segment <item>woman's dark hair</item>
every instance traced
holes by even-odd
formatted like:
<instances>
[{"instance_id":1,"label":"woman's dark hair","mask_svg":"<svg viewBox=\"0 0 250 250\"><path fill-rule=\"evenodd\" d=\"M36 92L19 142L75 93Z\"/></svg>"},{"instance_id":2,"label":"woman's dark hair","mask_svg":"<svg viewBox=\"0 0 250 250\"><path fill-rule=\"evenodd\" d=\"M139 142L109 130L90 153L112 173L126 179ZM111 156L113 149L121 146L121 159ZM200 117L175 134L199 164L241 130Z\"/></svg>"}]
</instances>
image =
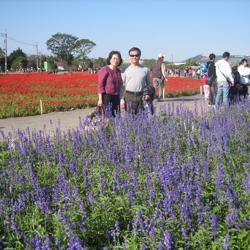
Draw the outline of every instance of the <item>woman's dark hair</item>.
<instances>
[{"instance_id":1,"label":"woman's dark hair","mask_svg":"<svg viewBox=\"0 0 250 250\"><path fill-rule=\"evenodd\" d=\"M216 58L215 54L211 53L209 56L210 61L211 60L214 60Z\"/></svg>"},{"instance_id":2,"label":"woman's dark hair","mask_svg":"<svg viewBox=\"0 0 250 250\"><path fill-rule=\"evenodd\" d=\"M140 57L141 55L141 50L140 49L136 47L132 47L129 51L128 53L130 56L130 52L133 51L137 51Z\"/></svg>"},{"instance_id":3,"label":"woman's dark hair","mask_svg":"<svg viewBox=\"0 0 250 250\"><path fill-rule=\"evenodd\" d=\"M248 60L245 58L241 60L239 64L242 65L244 64L242 63L246 62L248 65Z\"/></svg>"},{"instance_id":4,"label":"woman's dark hair","mask_svg":"<svg viewBox=\"0 0 250 250\"><path fill-rule=\"evenodd\" d=\"M110 61L113 55L118 55L120 61L118 65L119 66L123 63L122 56L121 58L121 53L118 51L112 51L109 53L106 63L107 61L107 65L110 65Z\"/></svg>"},{"instance_id":5,"label":"woman's dark hair","mask_svg":"<svg viewBox=\"0 0 250 250\"><path fill-rule=\"evenodd\" d=\"M222 56L224 58L228 57L229 58L230 57L230 53L228 52L224 52Z\"/></svg>"}]
</instances>

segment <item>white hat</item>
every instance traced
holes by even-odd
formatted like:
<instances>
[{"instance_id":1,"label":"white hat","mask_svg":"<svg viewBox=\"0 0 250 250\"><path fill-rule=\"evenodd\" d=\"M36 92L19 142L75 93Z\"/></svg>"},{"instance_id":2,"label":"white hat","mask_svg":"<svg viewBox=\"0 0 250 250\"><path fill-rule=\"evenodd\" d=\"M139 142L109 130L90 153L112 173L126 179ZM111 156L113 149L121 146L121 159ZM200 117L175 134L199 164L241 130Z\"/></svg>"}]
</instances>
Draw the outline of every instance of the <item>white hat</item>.
<instances>
[{"instance_id":1,"label":"white hat","mask_svg":"<svg viewBox=\"0 0 250 250\"><path fill-rule=\"evenodd\" d=\"M163 53L159 53L158 58L160 58L164 57L164 54Z\"/></svg>"}]
</instances>

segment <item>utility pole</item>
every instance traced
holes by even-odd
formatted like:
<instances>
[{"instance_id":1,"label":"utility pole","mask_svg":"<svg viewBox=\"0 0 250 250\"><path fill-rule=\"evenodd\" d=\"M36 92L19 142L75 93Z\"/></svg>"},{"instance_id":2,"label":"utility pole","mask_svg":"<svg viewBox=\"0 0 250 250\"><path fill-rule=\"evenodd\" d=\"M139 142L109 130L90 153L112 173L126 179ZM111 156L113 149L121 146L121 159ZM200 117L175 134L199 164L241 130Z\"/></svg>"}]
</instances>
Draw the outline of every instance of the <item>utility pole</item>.
<instances>
[{"instance_id":1,"label":"utility pole","mask_svg":"<svg viewBox=\"0 0 250 250\"><path fill-rule=\"evenodd\" d=\"M5 53L5 74L7 74L7 31L5 31L4 41Z\"/></svg>"},{"instance_id":2,"label":"utility pole","mask_svg":"<svg viewBox=\"0 0 250 250\"><path fill-rule=\"evenodd\" d=\"M39 65L39 59L38 48L38 44L34 45L36 46L37 60L36 61L37 67L37 71L38 73Z\"/></svg>"}]
</instances>

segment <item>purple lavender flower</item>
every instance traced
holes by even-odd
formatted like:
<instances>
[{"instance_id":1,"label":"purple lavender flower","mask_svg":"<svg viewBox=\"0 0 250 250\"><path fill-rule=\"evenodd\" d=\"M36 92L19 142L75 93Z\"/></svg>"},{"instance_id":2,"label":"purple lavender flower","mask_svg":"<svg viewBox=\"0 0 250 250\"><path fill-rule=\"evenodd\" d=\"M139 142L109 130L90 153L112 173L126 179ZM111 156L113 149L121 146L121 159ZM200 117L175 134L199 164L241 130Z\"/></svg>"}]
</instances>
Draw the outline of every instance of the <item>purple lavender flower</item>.
<instances>
[{"instance_id":1,"label":"purple lavender flower","mask_svg":"<svg viewBox=\"0 0 250 250\"><path fill-rule=\"evenodd\" d=\"M69 168L72 174L76 175L78 171L77 167L77 163L76 163L75 159L72 158L69 163Z\"/></svg>"},{"instance_id":2,"label":"purple lavender flower","mask_svg":"<svg viewBox=\"0 0 250 250\"><path fill-rule=\"evenodd\" d=\"M229 226L233 224L237 218L238 214L237 215L237 211L235 208L232 213L227 214L226 219L228 227Z\"/></svg>"},{"instance_id":3,"label":"purple lavender flower","mask_svg":"<svg viewBox=\"0 0 250 250\"><path fill-rule=\"evenodd\" d=\"M229 249L230 243L229 245L230 239L230 237L228 233L227 233L224 239L223 243L223 247L225 250Z\"/></svg>"},{"instance_id":4,"label":"purple lavender flower","mask_svg":"<svg viewBox=\"0 0 250 250\"><path fill-rule=\"evenodd\" d=\"M227 199L229 205L229 209L230 207L232 210L233 206L234 198L234 194L233 189L229 186L227 189L226 193Z\"/></svg>"},{"instance_id":5,"label":"purple lavender flower","mask_svg":"<svg viewBox=\"0 0 250 250\"><path fill-rule=\"evenodd\" d=\"M218 219L216 215L212 215L211 222L211 228L213 237L215 237L217 233L217 231Z\"/></svg>"},{"instance_id":6,"label":"purple lavender flower","mask_svg":"<svg viewBox=\"0 0 250 250\"><path fill-rule=\"evenodd\" d=\"M217 170L216 183L216 187L218 190L222 190L223 186L222 182L223 178L223 169L221 164L219 164Z\"/></svg>"},{"instance_id":7,"label":"purple lavender flower","mask_svg":"<svg viewBox=\"0 0 250 250\"><path fill-rule=\"evenodd\" d=\"M79 237L78 237L75 235L71 233L69 235L69 240L67 244L67 249L70 250L86 250L82 245L81 241L80 241Z\"/></svg>"},{"instance_id":8,"label":"purple lavender flower","mask_svg":"<svg viewBox=\"0 0 250 250\"><path fill-rule=\"evenodd\" d=\"M182 227L181 229L181 233L183 237L187 237L188 236L187 231L186 229Z\"/></svg>"},{"instance_id":9,"label":"purple lavender flower","mask_svg":"<svg viewBox=\"0 0 250 250\"><path fill-rule=\"evenodd\" d=\"M132 225L133 223L133 229L136 236L137 232L138 229L143 231L143 222L142 217L142 213L140 210L136 212L136 215L134 219Z\"/></svg>"},{"instance_id":10,"label":"purple lavender flower","mask_svg":"<svg viewBox=\"0 0 250 250\"><path fill-rule=\"evenodd\" d=\"M99 180L100 178L100 191L103 195L104 189L104 184L105 186L104 179L104 178L102 174L100 172Z\"/></svg>"},{"instance_id":11,"label":"purple lavender flower","mask_svg":"<svg viewBox=\"0 0 250 250\"><path fill-rule=\"evenodd\" d=\"M171 250L173 245L172 234L170 231L167 231L163 233L163 245L165 246L167 250Z\"/></svg>"},{"instance_id":12,"label":"purple lavender flower","mask_svg":"<svg viewBox=\"0 0 250 250\"><path fill-rule=\"evenodd\" d=\"M133 203L133 191L129 189L128 188L128 191L129 203L131 207Z\"/></svg>"},{"instance_id":13,"label":"purple lavender flower","mask_svg":"<svg viewBox=\"0 0 250 250\"><path fill-rule=\"evenodd\" d=\"M245 187L246 192L250 193L250 174L247 174L247 175L244 181L244 189Z\"/></svg>"}]
</instances>

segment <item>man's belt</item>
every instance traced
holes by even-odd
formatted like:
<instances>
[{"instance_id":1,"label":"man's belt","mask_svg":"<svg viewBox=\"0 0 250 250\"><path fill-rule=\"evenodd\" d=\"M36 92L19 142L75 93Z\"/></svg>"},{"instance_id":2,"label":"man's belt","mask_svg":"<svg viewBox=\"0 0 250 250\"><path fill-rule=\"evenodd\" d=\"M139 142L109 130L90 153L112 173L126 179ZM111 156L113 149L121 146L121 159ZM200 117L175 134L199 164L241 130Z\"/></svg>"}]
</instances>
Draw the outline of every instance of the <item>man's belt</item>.
<instances>
[{"instance_id":1,"label":"man's belt","mask_svg":"<svg viewBox=\"0 0 250 250\"><path fill-rule=\"evenodd\" d=\"M143 95L143 94L142 90L141 92L134 92L126 90L126 93L136 95L134 96L139 96Z\"/></svg>"}]
</instances>

